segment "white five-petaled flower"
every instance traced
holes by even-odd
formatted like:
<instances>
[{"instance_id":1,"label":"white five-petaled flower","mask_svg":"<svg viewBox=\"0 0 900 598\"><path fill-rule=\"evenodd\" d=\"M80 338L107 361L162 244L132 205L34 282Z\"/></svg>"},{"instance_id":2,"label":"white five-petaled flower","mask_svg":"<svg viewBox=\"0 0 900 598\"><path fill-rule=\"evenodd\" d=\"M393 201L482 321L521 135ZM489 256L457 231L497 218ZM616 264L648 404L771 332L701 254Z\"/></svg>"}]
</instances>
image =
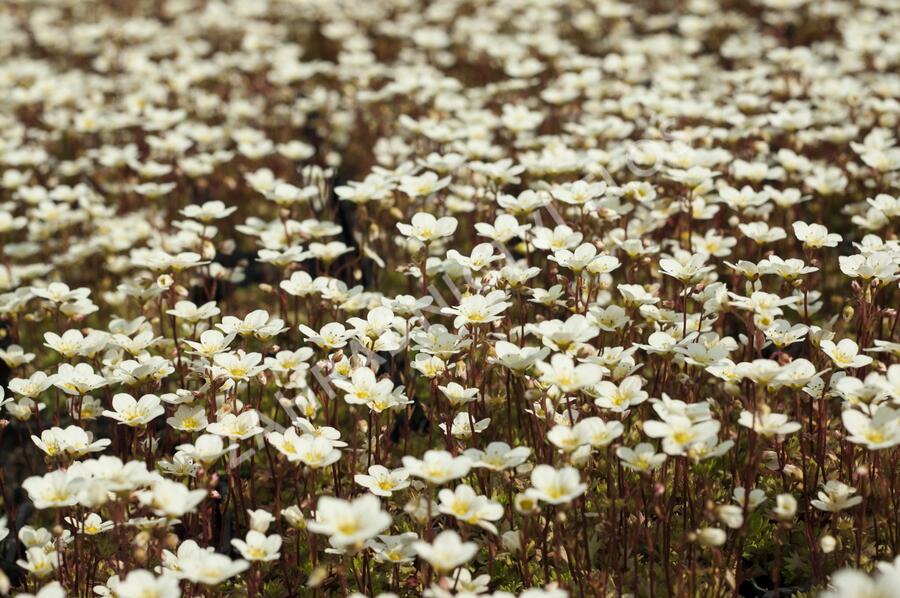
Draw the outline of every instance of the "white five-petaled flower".
<instances>
[{"instance_id":1,"label":"white five-petaled flower","mask_svg":"<svg viewBox=\"0 0 900 598\"><path fill-rule=\"evenodd\" d=\"M766 409L761 409L755 413L747 410L742 410L738 419L738 424L754 431L766 437L779 436L783 436L799 431L802 425L798 422L791 422L786 414L773 413Z\"/></svg>"},{"instance_id":2,"label":"white five-petaled flower","mask_svg":"<svg viewBox=\"0 0 900 598\"><path fill-rule=\"evenodd\" d=\"M856 342L850 339L843 339L837 343L830 340L825 340L821 341L820 346L823 352L831 358L833 363L839 368L859 368L864 367L872 363L873 359L870 357L859 353L859 347Z\"/></svg>"},{"instance_id":3,"label":"white five-petaled flower","mask_svg":"<svg viewBox=\"0 0 900 598\"><path fill-rule=\"evenodd\" d=\"M417 541L413 543L412 547L419 556L426 561L437 571L443 573L449 572L471 560L479 550L478 544L471 542L464 542L458 533L452 530L445 530L436 537L433 542Z\"/></svg>"},{"instance_id":4,"label":"white five-petaled flower","mask_svg":"<svg viewBox=\"0 0 900 598\"><path fill-rule=\"evenodd\" d=\"M401 234L427 244L439 239L452 236L456 230L458 223L456 218L450 217L435 218L432 214L424 212L414 214L411 220L411 224L397 223L397 227Z\"/></svg>"},{"instance_id":5,"label":"white five-petaled flower","mask_svg":"<svg viewBox=\"0 0 900 598\"><path fill-rule=\"evenodd\" d=\"M625 447L619 447L616 451L616 455L623 461L622 465L627 468L639 472L648 472L658 468L664 463L667 457L665 453L657 453L653 445L649 443L640 443L633 448Z\"/></svg>"},{"instance_id":6,"label":"white five-petaled flower","mask_svg":"<svg viewBox=\"0 0 900 598\"><path fill-rule=\"evenodd\" d=\"M114 411L107 410L103 412L104 416L114 419L125 425L132 427L144 426L157 417L164 414L165 410L161 405L160 397L148 393L136 401L131 395L124 393L119 393L113 396L112 403Z\"/></svg>"},{"instance_id":7,"label":"white five-petaled flower","mask_svg":"<svg viewBox=\"0 0 900 598\"><path fill-rule=\"evenodd\" d=\"M496 534L497 529L493 522L502 518L504 510L501 504L483 495L478 495L475 490L466 484L462 484L454 490L443 489L437 494L440 501L439 508L440 512L454 517L459 520L472 525L476 525Z\"/></svg>"},{"instance_id":8,"label":"white five-petaled flower","mask_svg":"<svg viewBox=\"0 0 900 598\"><path fill-rule=\"evenodd\" d=\"M395 492L409 487L410 483L408 479L409 475L405 468L399 468L391 470L381 465L373 465L368 468L367 474L355 474L354 481L358 484L366 488L373 494L377 496L389 497Z\"/></svg>"},{"instance_id":9,"label":"white five-petaled flower","mask_svg":"<svg viewBox=\"0 0 900 598\"><path fill-rule=\"evenodd\" d=\"M578 470L568 466L558 470L549 465L542 464L535 467L531 475L531 481L532 487L527 490L526 494L531 497L552 504L562 504L570 502L587 491L587 484L582 483Z\"/></svg>"},{"instance_id":10,"label":"white five-petaled flower","mask_svg":"<svg viewBox=\"0 0 900 598\"><path fill-rule=\"evenodd\" d=\"M314 521L308 522L308 529L314 533L328 535L335 546L344 547L361 543L376 536L390 526L392 520L389 514L382 510L380 500L371 494L366 494L351 501L325 496L318 499Z\"/></svg>"},{"instance_id":11,"label":"white five-petaled flower","mask_svg":"<svg viewBox=\"0 0 900 598\"><path fill-rule=\"evenodd\" d=\"M236 539L231 540L232 545L240 552L243 557L249 561L259 561L266 562L278 559L280 555L279 551L282 544L282 537L277 534L268 535L252 529L248 531L244 540Z\"/></svg>"},{"instance_id":12,"label":"white five-petaled flower","mask_svg":"<svg viewBox=\"0 0 900 598\"><path fill-rule=\"evenodd\" d=\"M404 468L411 476L420 478L432 484L440 485L449 481L461 478L468 474L472 466L471 460L465 456L454 457L451 453L443 450L427 450L421 460L411 456L404 456L402 460Z\"/></svg>"},{"instance_id":13,"label":"white five-petaled flower","mask_svg":"<svg viewBox=\"0 0 900 598\"><path fill-rule=\"evenodd\" d=\"M845 409L842 414L842 421L844 426L850 434L848 441L863 445L870 450L880 450L889 448L900 444L900 411L887 405L882 405L870 416L854 409Z\"/></svg>"},{"instance_id":14,"label":"white five-petaled flower","mask_svg":"<svg viewBox=\"0 0 900 598\"><path fill-rule=\"evenodd\" d=\"M857 490L837 480L829 480L818 494L818 498L810 501L810 504L816 508L825 511L836 512L850 508L862 502L863 498L860 496L852 496Z\"/></svg>"},{"instance_id":15,"label":"white five-petaled flower","mask_svg":"<svg viewBox=\"0 0 900 598\"><path fill-rule=\"evenodd\" d=\"M674 414L668 414L663 421L651 420L645 421L643 425L644 434L652 438L662 438L663 450L670 455L682 455L694 445L702 443L716 436L720 427L719 421L711 420L696 422L685 416Z\"/></svg>"},{"instance_id":16,"label":"white five-petaled flower","mask_svg":"<svg viewBox=\"0 0 900 598\"><path fill-rule=\"evenodd\" d=\"M563 392L574 392L594 385L600 382L604 371L602 367L591 363L576 364L571 356L561 353L557 353L551 356L550 362L539 361L534 364L541 374L540 378L541 382L558 387Z\"/></svg>"},{"instance_id":17,"label":"white five-petaled flower","mask_svg":"<svg viewBox=\"0 0 900 598\"><path fill-rule=\"evenodd\" d=\"M792 225L796 238L802 242L804 246L813 249L819 249L825 247L836 247L838 243L842 240L842 236L835 233L829 233L827 228L820 224L815 223L809 224L802 221L794 221Z\"/></svg>"}]
</instances>

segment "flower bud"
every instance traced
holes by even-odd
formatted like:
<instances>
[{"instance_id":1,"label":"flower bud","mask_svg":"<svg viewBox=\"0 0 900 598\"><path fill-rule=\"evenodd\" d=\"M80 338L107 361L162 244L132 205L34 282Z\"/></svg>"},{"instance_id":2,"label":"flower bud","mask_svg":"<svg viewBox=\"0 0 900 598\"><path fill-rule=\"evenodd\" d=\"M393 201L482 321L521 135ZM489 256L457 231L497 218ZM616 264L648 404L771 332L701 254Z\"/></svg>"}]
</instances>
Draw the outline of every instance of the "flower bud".
<instances>
[{"instance_id":1,"label":"flower bud","mask_svg":"<svg viewBox=\"0 0 900 598\"><path fill-rule=\"evenodd\" d=\"M723 505L718 507L717 512L718 519L729 528L736 529L740 528L743 524L743 507L736 505Z\"/></svg>"},{"instance_id":2,"label":"flower bud","mask_svg":"<svg viewBox=\"0 0 900 598\"><path fill-rule=\"evenodd\" d=\"M511 531L504 532L501 537L502 544L505 549L512 554L518 554L522 550L520 534L518 530L509 530Z\"/></svg>"},{"instance_id":3,"label":"flower bud","mask_svg":"<svg viewBox=\"0 0 900 598\"><path fill-rule=\"evenodd\" d=\"M274 516L270 513L262 509L252 510L247 509L250 519L249 524L251 529L263 533L267 532L271 523L275 520Z\"/></svg>"},{"instance_id":4,"label":"flower bud","mask_svg":"<svg viewBox=\"0 0 900 598\"><path fill-rule=\"evenodd\" d=\"M293 505L281 511L282 515L291 527L298 530L303 530L306 526L306 519L298 505Z\"/></svg>"},{"instance_id":5,"label":"flower bud","mask_svg":"<svg viewBox=\"0 0 900 598\"><path fill-rule=\"evenodd\" d=\"M720 546L724 544L727 538L726 532L719 528L708 527L697 530L695 535L696 541L705 546Z\"/></svg>"}]
</instances>

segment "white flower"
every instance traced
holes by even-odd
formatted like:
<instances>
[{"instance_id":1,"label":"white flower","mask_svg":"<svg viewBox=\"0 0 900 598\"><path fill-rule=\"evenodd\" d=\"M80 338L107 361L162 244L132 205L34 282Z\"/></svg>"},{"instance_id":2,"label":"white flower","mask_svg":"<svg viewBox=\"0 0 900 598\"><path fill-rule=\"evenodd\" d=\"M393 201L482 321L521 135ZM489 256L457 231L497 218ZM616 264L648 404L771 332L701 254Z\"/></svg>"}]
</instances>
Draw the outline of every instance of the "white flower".
<instances>
[{"instance_id":1,"label":"white flower","mask_svg":"<svg viewBox=\"0 0 900 598\"><path fill-rule=\"evenodd\" d=\"M199 342L195 341L185 340L184 342L192 348L198 354L208 359L212 359L215 354L226 351L236 335L234 334L225 335L216 330L207 330L200 334Z\"/></svg>"},{"instance_id":2,"label":"white flower","mask_svg":"<svg viewBox=\"0 0 900 598\"><path fill-rule=\"evenodd\" d=\"M275 516L263 509L252 510L248 509L247 512L250 519L249 524L251 529L264 534L269 528L272 522L276 520Z\"/></svg>"},{"instance_id":3,"label":"white flower","mask_svg":"<svg viewBox=\"0 0 900 598\"><path fill-rule=\"evenodd\" d=\"M444 386L439 385L438 388L447 399L453 407L459 407L474 400L480 390L477 388L466 388L455 382L451 382Z\"/></svg>"},{"instance_id":4,"label":"white flower","mask_svg":"<svg viewBox=\"0 0 900 598\"><path fill-rule=\"evenodd\" d=\"M321 348L330 349L336 349L344 347L348 337L348 333L343 325L335 322L324 325L319 333L305 325L300 325L299 330L307 337L309 341L315 344Z\"/></svg>"},{"instance_id":5,"label":"white flower","mask_svg":"<svg viewBox=\"0 0 900 598\"><path fill-rule=\"evenodd\" d=\"M786 238L786 234L783 228L779 227L771 227L765 222L752 222L747 224L742 223L738 225L739 230L747 237L753 240L759 245L770 244Z\"/></svg>"},{"instance_id":6,"label":"white flower","mask_svg":"<svg viewBox=\"0 0 900 598\"><path fill-rule=\"evenodd\" d=\"M106 385L108 381L103 377L95 373L92 367L88 364L82 363L72 366L69 364L64 363L59 366L57 373L52 377L54 385L67 394L78 395L84 395L91 391Z\"/></svg>"},{"instance_id":7,"label":"white flower","mask_svg":"<svg viewBox=\"0 0 900 598\"><path fill-rule=\"evenodd\" d=\"M562 504L570 502L585 492L588 484L581 483L579 472L575 468L566 466L559 470L547 465L538 465L532 470L531 479L532 487L527 490L526 494L533 498L552 504Z\"/></svg>"},{"instance_id":8,"label":"white flower","mask_svg":"<svg viewBox=\"0 0 900 598\"><path fill-rule=\"evenodd\" d=\"M439 178L434 172L427 171L422 174L417 176L408 175L403 177L400 182L398 189L413 198L424 197L429 195L446 187L450 181L450 177Z\"/></svg>"},{"instance_id":9,"label":"white flower","mask_svg":"<svg viewBox=\"0 0 900 598\"><path fill-rule=\"evenodd\" d=\"M495 471L500 471L512 468L524 463L531 453L531 448L523 446L524 447L511 448L507 443L496 441L491 443L483 450L474 448L465 450L464 455L472 461L472 467L478 468L480 467L489 469Z\"/></svg>"},{"instance_id":10,"label":"white flower","mask_svg":"<svg viewBox=\"0 0 900 598\"><path fill-rule=\"evenodd\" d=\"M141 491L136 494L140 503L150 507L157 515L170 518L178 518L189 512L193 511L206 496L207 492L201 489L191 490L183 484L165 479L160 479L152 484L149 490Z\"/></svg>"},{"instance_id":11,"label":"white flower","mask_svg":"<svg viewBox=\"0 0 900 598\"><path fill-rule=\"evenodd\" d=\"M802 425L798 422L794 422L788 421L788 416L784 414L772 413L766 410L762 410L755 413L743 409L738 418L738 424L753 430L758 433L766 437L779 436L783 436L799 431Z\"/></svg>"},{"instance_id":12,"label":"white flower","mask_svg":"<svg viewBox=\"0 0 900 598\"><path fill-rule=\"evenodd\" d=\"M94 332L85 337L79 330L67 330L61 336L51 332L44 333L44 337L45 341L44 345L58 352L63 356L69 359L77 355L87 356L95 354L101 350L107 345L107 335L99 332Z\"/></svg>"},{"instance_id":13,"label":"white flower","mask_svg":"<svg viewBox=\"0 0 900 598\"><path fill-rule=\"evenodd\" d=\"M171 315L184 320L190 323L195 323L204 320L213 318L221 313L215 302L211 301L199 306L190 301L181 300L176 303L174 309L167 310L167 314Z\"/></svg>"},{"instance_id":14,"label":"white flower","mask_svg":"<svg viewBox=\"0 0 900 598\"><path fill-rule=\"evenodd\" d=\"M553 350L573 355L583 346L599 334L599 329L595 326L591 325L589 319L580 314L575 314L563 322L559 320L546 320L532 326L532 330L536 335L541 337L543 344Z\"/></svg>"},{"instance_id":15,"label":"white flower","mask_svg":"<svg viewBox=\"0 0 900 598\"><path fill-rule=\"evenodd\" d=\"M164 414L165 410L161 405L160 399L157 395L146 394L136 401L130 394L120 393L113 396L112 403L114 411L104 411L102 415L116 420L123 424L133 427L143 426L159 416Z\"/></svg>"},{"instance_id":16,"label":"white flower","mask_svg":"<svg viewBox=\"0 0 900 598\"><path fill-rule=\"evenodd\" d=\"M847 568L837 570L832 577L829 585L829 589L821 594L819 598L895 598L897 594L897 589L900 582L900 572L894 568L884 571L879 571L872 577L861 571Z\"/></svg>"},{"instance_id":17,"label":"white flower","mask_svg":"<svg viewBox=\"0 0 900 598\"><path fill-rule=\"evenodd\" d=\"M220 352L213 355L213 362L215 366L212 371L218 376L224 376L236 381L246 381L265 370L265 366L259 365L262 360L262 355L256 352L246 353L241 349L236 352Z\"/></svg>"},{"instance_id":18,"label":"white flower","mask_svg":"<svg viewBox=\"0 0 900 598\"><path fill-rule=\"evenodd\" d=\"M47 300L53 303L61 303L86 299L90 294L90 289L82 287L72 290L67 284L59 282L52 282L45 287L31 287L31 292L36 296Z\"/></svg>"},{"instance_id":19,"label":"white flower","mask_svg":"<svg viewBox=\"0 0 900 598\"><path fill-rule=\"evenodd\" d=\"M185 207L181 212L185 217L194 219L206 223L219 219L225 218L237 210L237 206L226 207L222 201L216 200L206 202L201 205L192 204Z\"/></svg>"},{"instance_id":20,"label":"white flower","mask_svg":"<svg viewBox=\"0 0 900 598\"><path fill-rule=\"evenodd\" d=\"M597 384L603 376L603 367L590 363L575 364L571 356L561 353L556 353L551 358L550 363L539 361L534 364L541 374L540 379L544 384L557 386L562 392L574 392Z\"/></svg>"},{"instance_id":21,"label":"white flower","mask_svg":"<svg viewBox=\"0 0 900 598\"><path fill-rule=\"evenodd\" d=\"M616 454L623 462L623 466L629 469L640 472L647 472L658 468L664 463L667 457L664 453L657 453L652 444L648 443L640 443L633 448L620 447L616 450Z\"/></svg>"},{"instance_id":22,"label":"white flower","mask_svg":"<svg viewBox=\"0 0 900 598\"><path fill-rule=\"evenodd\" d=\"M290 295L300 297L304 297L312 295L318 292L318 288L311 277L307 272L301 270L293 272L288 280L284 280L279 283L280 288Z\"/></svg>"},{"instance_id":23,"label":"white flower","mask_svg":"<svg viewBox=\"0 0 900 598\"><path fill-rule=\"evenodd\" d=\"M454 249L447 251L447 259L457 263L466 268L474 272L479 272L489 266L492 262L503 259L503 255L493 253L494 249L493 245L489 243L482 243L475 246L472 250L470 256L464 256Z\"/></svg>"},{"instance_id":24,"label":"white flower","mask_svg":"<svg viewBox=\"0 0 900 598\"><path fill-rule=\"evenodd\" d=\"M458 223L456 218L450 217L435 218L432 214L424 212L414 214L411 220L411 224L397 223L398 230L404 235L408 237L414 238L423 243L430 243L438 239L452 236L456 230Z\"/></svg>"},{"instance_id":25,"label":"white flower","mask_svg":"<svg viewBox=\"0 0 900 598\"><path fill-rule=\"evenodd\" d=\"M120 596L132 596L144 598L178 598L182 595L179 585L179 581L176 577L165 574L159 577L154 576L150 571L138 569L130 571L124 579L120 580L116 588L116 594Z\"/></svg>"},{"instance_id":26,"label":"white flower","mask_svg":"<svg viewBox=\"0 0 900 598\"><path fill-rule=\"evenodd\" d=\"M176 449L183 452L188 456L209 466L230 450L235 450L239 447L236 444L226 448L221 437L214 434L202 434L197 438L193 444L187 444L179 445Z\"/></svg>"},{"instance_id":27,"label":"white flower","mask_svg":"<svg viewBox=\"0 0 900 598\"><path fill-rule=\"evenodd\" d=\"M852 278L860 278L864 280L870 280L874 279L886 284L898 279L898 269L900 269L893 256L885 252L877 252L866 255L839 256L839 264L841 272Z\"/></svg>"},{"instance_id":28,"label":"white flower","mask_svg":"<svg viewBox=\"0 0 900 598\"><path fill-rule=\"evenodd\" d=\"M279 450L288 456L290 460L298 460L310 468L317 469L327 467L340 459L341 453L328 438L304 434L294 441L286 436L285 440L293 443L293 445L284 442ZM296 459L291 458L293 454L289 452L292 447L296 452Z\"/></svg>"},{"instance_id":29,"label":"white flower","mask_svg":"<svg viewBox=\"0 0 900 598\"><path fill-rule=\"evenodd\" d=\"M859 346L852 339L843 339L836 344L830 340L822 340L820 346L823 352L830 357L835 365L839 368L859 368L864 367L872 363L873 359L865 355L859 354Z\"/></svg>"},{"instance_id":30,"label":"white flower","mask_svg":"<svg viewBox=\"0 0 900 598\"><path fill-rule=\"evenodd\" d=\"M496 502L491 500L486 496L479 495L468 485L457 486L455 490L443 489L438 493L440 512L454 517L471 525L476 525L496 534L498 529L491 523L503 517L503 506Z\"/></svg>"},{"instance_id":31,"label":"white flower","mask_svg":"<svg viewBox=\"0 0 900 598\"><path fill-rule=\"evenodd\" d=\"M623 412L647 400L649 394L641 389L644 383L644 379L637 375L625 377L618 385L609 381L602 381L595 385L591 392L596 397L595 404L604 409L609 409L614 412Z\"/></svg>"},{"instance_id":32,"label":"white flower","mask_svg":"<svg viewBox=\"0 0 900 598\"><path fill-rule=\"evenodd\" d=\"M89 453L102 451L111 444L111 439L102 439L94 441L92 432L87 432L77 425L71 425L64 429L57 427L53 427L42 432L40 437L33 435L31 437L34 443L47 455L53 457L64 453L71 457L77 458Z\"/></svg>"},{"instance_id":33,"label":"white flower","mask_svg":"<svg viewBox=\"0 0 900 598\"><path fill-rule=\"evenodd\" d=\"M82 482L76 470L70 468L66 470L58 470L52 471L42 476L32 476L22 481L22 485L36 509L58 508L72 506L78 502L77 493Z\"/></svg>"},{"instance_id":34,"label":"white flower","mask_svg":"<svg viewBox=\"0 0 900 598\"><path fill-rule=\"evenodd\" d=\"M709 266L705 265L708 258L707 254L695 254L693 255L685 255L677 259L670 259L664 258L660 260L660 269L663 273L673 277L685 284L692 284L702 279L705 274L715 269L714 266Z\"/></svg>"},{"instance_id":35,"label":"white flower","mask_svg":"<svg viewBox=\"0 0 900 598\"><path fill-rule=\"evenodd\" d=\"M779 519L783 521L792 520L796 513L798 505L796 498L789 494L779 494L776 498L776 505L773 509L773 514Z\"/></svg>"},{"instance_id":36,"label":"white flower","mask_svg":"<svg viewBox=\"0 0 900 598\"><path fill-rule=\"evenodd\" d=\"M900 444L900 411L883 404L874 413L871 417L859 411L852 409L845 409L842 414L842 421L844 426L850 434L848 441L863 445L870 450L879 450L889 448Z\"/></svg>"},{"instance_id":37,"label":"white flower","mask_svg":"<svg viewBox=\"0 0 900 598\"><path fill-rule=\"evenodd\" d=\"M266 340L277 335L286 330L283 320L279 318L271 318L266 310L259 309L251 312L243 319L232 316L225 316L217 326L224 334L236 334L243 337L252 336L261 340Z\"/></svg>"},{"instance_id":38,"label":"white flower","mask_svg":"<svg viewBox=\"0 0 900 598\"><path fill-rule=\"evenodd\" d=\"M66 598L67 594L63 586L56 580L45 585L35 594L17 594L17 598Z\"/></svg>"},{"instance_id":39,"label":"white flower","mask_svg":"<svg viewBox=\"0 0 900 598\"><path fill-rule=\"evenodd\" d=\"M25 559L16 561L17 565L39 579L44 579L53 573L59 565L59 555L55 550L47 551L43 548L34 547L27 550L25 554Z\"/></svg>"},{"instance_id":40,"label":"white flower","mask_svg":"<svg viewBox=\"0 0 900 598\"><path fill-rule=\"evenodd\" d=\"M475 223L475 230L482 236L487 237L498 243L506 243L515 237L524 238L526 231L531 228L531 224L520 225L516 217L510 214L501 214L497 216L493 225L482 222Z\"/></svg>"},{"instance_id":41,"label":"white flower","mask_svg":"<svg viewBox=\"0 0 900 598\"><path fill-rule=\"evenodd\" d=\"M206 430L211 433L235 440L245 440L263 432L263 428L259 425L260 421L258 412L252 409L250 409L237 415L233 413L228 413L222 414L216 422L208 424Z\"/></svg>"},{"instance_id":42,"label":"white flower","mask_svg":"<svg viewBox=\"0 0 900 598\"><path fill-rule=\"evenodd\" d=\"M411 456L404 456L402 460L404 468L411 476L420 478L434 485L440 485L452 480L461 478L467 475L472 466L471 460L465 456L454 457L451 453L443 450L427 450L421 460Z\"/></svg>"},{"instance_id":43,"label":"white flower","mask_svg":"<svg viewBox=\"0 0 900 598\"><path fill-rule=\"evenodd\" d=\"M571 183L565 183L560 185L554 186L551 192L554 198L565 203L573 205L582 205L594 199L603 195L606 190L606 183L602 182L590 182L582 180L578 180Z\"/></svg>"},{"instance_id":44,"label":"white flower","mask_svg":"<svg viewBox=\"0 0 900 598\"><path fill-rule=\"evenodd\" d=\"M701 544L707 546L722 546L725 542L727 538L726 532L720 528L708 527L697 529L696 534L697 541Z\"/></svg>"},{"instance_id":45,"label":"white flower","mask_svg":"<svg viewBox=\"0 0 900 598\"><path fill-rule=\"evenodd\" d=\"M794 221L792 225L796 238L802 242L804 246L813 249L817 249L825 247L835 247L842 239L841 235L834 233L829 233L826 227L820 224L810 224L800 221Z\"/></svg>"},{"instance_id":46,"label":"white flower","mask_svg":"<svg viewBox=\"0 0 900 598\"><path fill-rule=\"evenodd\" d=\"M382 510L379 499L371 494L367 494L350 501L324 496L319 498L314 521L310 521L307 527L312 532L330 536L330 540L335 546L344 547L361 543L377 535L391 525L391 516Z\"/></svg>"},{"instance_id":47,"label":"white flower","mask_svg":"<svg viewBox=\"0 0 900 598\"><path fill-rule=\"evenodd\" d=\"M739 529L743 524L743 507L738 505L721 505L716 508L717 517L720 521L730 528L735 529Z\"/></svg>"},{"instance_id":48,"label":"white flower","mask_svg":"<svg viewBox=\"0 0 900 598\"><path fill-rule=\"evenodd\" d=\"M373 550L375 560L380 563L398 564L403 563L411 563L417 555L411 545L418 539L418 535L414 532L406 532L396 536L384 535L380 535L373 539L367 540L365 546Z\"/></svg>"},{"instance_id":49,"label":"white flower","mask_svg":"<svg viewBox=\"0 0 900 598\"><path fill-rule=\"evenodd\" d=\"M366 404L377 401L391 394L394 389L393 383L388 377L377 381L375 373L370 369L363 366L354 370L349 381L345 380L334 380L332 384L345 391L344 400L349 404Z\"/></svg>"},{"instance_id":50,"label":"white flower","mask_svg":"<svg viewBox=\"0 0 900 598\"><path fill-rule=\"evenodd\" d=\"M463 439L471 438L473 434L479 434L490 426L491 418L486 418L472 422L469 412L463 411L455 415L451 425L451 435L456 438ZM447 424L443 422L439 424L439 428L445 433L447 432Z\"/></svg>"},{"instance_id":51,"label":"white flower","mask_svg":"<svg viewBox=\"0 0 900 598\"><path fill-rule=\"evenodd\" d=\"M490 359L514 371L523 371L527 369L537 361L543 359L550 353L550 349L547 347L538 348L534 347L520 347L512 343L505 341L499 341L493 346L496 356Z\"/></svg>"},{"instance_id":52,"label":"white flower","mask_svg":"<svg viewBox=\"0 0 900 598\"><path fill-rule=\"evenodd\" d=\"M575 231L570 227L564 224L561 224L552 229L540 226L535 227L532 231L532 243L535 248L547 251L555 251L561 249L565 249L570 250L574 247L578 246L583 238L583 234Z\"/></svg>"},{"instance_id":53,"label":"white flower","mask_svg":"<svg viewBox=\"0 0 900 598\"><path fill-rule=\"evenodd\" d=\"M373 494L377 496L390 497L392 493L406 488L411 484L408 480L409 475L404 468L399 468L392 470L380 465L373 465L368 468L367 474L357 474L353 477L356 483L366 488Z\"/></svg>"},{"instance_id":54,"label":"white flower","mask_svg":"<svg viewBox=\"0 0 900 598\"><path fill-rule=\"evenodd\" d=\"M583 243L576 248L574 252L564 249L559 249L547 259L556 262L563 267L578 273L589 267L592 262L597 259L597 247L591 243Z\"/></svg>"},{"instance_id":55,"label":"white flower","mask_svg":"<svg viewBox=\"0 0 900 598\"><path fill-rule=\"evenodd\" d=\"M478 551L478 544L471 542L463 542L458 533L452 530L447 530L442 532L430 543L423 541L415 541L412 546L418 556L426 561L437 571L443 573L449 572L471 560Z\"/></svg>"},{"instance_id":56,"label":"white flower","mask_svg":"<svg viewBox=\"0 0 900 598\"><path fill-rule=\"evenodd\" d=\"M266 440L282 454L286 456L290 462L300 461L299 445L300 443L300 436L295 428L291 427L283 432L274 431L266 433ZM329 449L332 448L329 442Z\"/></svg>"},{"instance_id":57,"label":"white flower","mask_svg":"<svg viewBox=\"0 0 900 598\"><path fill-rule=\"evenodd\" d=\"M249 567L249 562L244 560L233 560L226 555L214 552L210 550L194 550L182 555L179 549L178 565L182 577L190 582L211 586L215 586L230 578L240 574Z\"/></svg>"},{"instance_id":58,"label":"white flower","mask_svg":"<svg viewBox=\"0 0 900 598\"><path fill-rule=\"evenodd\" d=\"M850 508L862 502L863 498L860 496L851 496L857 490L837 480L829 480L818 494L818 499L810 501L810 504L820 510L832 512L836 512Z\"/></svg>"},{"instance_id":59,"label":"white flower","mask_svg":"<svg viewBox=\"0 0 900 598\"><path fill-rule=\"evenodd\" d=\"M167 423L173 428L180 431L194 432L203 430L208 424L205 407L201 405L195 407L187 405L180 405L172 417L167 418Z\"/></svg>"},{"instance_id":60,"label":"white flower","mask_svg":"<svg viewBox=\"0 0 900 598\"><path fill-rule=\"evenodd\" d=\"M435 379L446 371L447 365L445 361L436 356L431 356L424 353L418 353L411 367L418 371L427 378L431 379Z\"/></svg>"},{"instance_id":61,"label":"white flower","mask_svg":"<svg viewBox=\"0 0 900 598\"><path fill-rule=\"evenodd\" d=\"M765 491L758 489L752 489L749 494L749 499L748 510L753 511L759 506L767 500ZM736 487L733 492L733 498L738 505L743 506L745 501L746 489L745 487Z\"/></svg>"},{"instance_id":62,"label":"white flower","mask_svg":"<svg viewBox=\"0 0 900 598\"><path fill-rule=\"evenodd\" d=\"M644 433L653 438L663 438L663 450L670 455L682 455L694 445L702 443L710 438L714 438L720 429L719 421L708 420L695 423L690 418L670 413L662 422L654 420L645 421L643 425Z\"/></svg>"},{"instance_id":63,"label":"white flower","mask_svg":"<svg viewBox=\"0 0 900 598\"><path fill-rule=\"evenodd\" d=\"M280 535L276 534L267 536L265 533L252 529L247 532L245 540L235 539L231 539L231 544L240 552L243 557L249 561L259 561L266 562L276 560L280 557L279 551L282 544L282 539Z\"/></svg>"}]
</instances>

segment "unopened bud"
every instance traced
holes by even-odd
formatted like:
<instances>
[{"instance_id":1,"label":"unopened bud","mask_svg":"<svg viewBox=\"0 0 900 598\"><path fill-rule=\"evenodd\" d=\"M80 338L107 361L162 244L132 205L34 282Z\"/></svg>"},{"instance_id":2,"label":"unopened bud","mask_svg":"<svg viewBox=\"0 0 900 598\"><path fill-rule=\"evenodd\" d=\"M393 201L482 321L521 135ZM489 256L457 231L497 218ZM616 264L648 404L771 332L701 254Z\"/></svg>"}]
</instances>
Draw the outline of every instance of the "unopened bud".
<instances>
[{"instance_id":1,"label":"unopened bud","mask_svg":"<svg viewBox=\"0 0 900 598\"><path fill-rule=\"evenodd\" d=\"M855 312L854 308L850 305L846 305L843 309L841 313L842 317L845 322L849 322L853 319Z\"/></svg>"},{"instance_id":2,"label":"unopened bud","mask_svg":"<svg viewBox=\"0 0 900 598\"><path fill-rule=\"evenodd\" d=\"M143 564L147 562L148 556L147 550L143 548L134 548L133 555L137 563Z\"/></svg>"}]
</instances>

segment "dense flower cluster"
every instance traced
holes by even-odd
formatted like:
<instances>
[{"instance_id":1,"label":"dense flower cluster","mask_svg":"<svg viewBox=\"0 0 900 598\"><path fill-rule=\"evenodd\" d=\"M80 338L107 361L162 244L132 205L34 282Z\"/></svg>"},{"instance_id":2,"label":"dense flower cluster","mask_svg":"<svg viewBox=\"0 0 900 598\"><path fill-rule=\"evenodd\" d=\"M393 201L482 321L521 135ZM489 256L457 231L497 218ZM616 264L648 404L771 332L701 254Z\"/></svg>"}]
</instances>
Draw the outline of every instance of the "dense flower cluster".
<instances>
[{"instance_id":1,"label":"dense flower cluster","mask_svg":"<svg viewBox=\"0 0 900 598\"><path fill-rule=\"evenodd\" d=\"M900 17L895 0L688 0L680 3L565 0L87 0L10 0L0 11L0 593L56 597L303 596L742 596L803 594L842 598L896 596L900 581L900 244Z\"/></svg>"}]
</instances>

